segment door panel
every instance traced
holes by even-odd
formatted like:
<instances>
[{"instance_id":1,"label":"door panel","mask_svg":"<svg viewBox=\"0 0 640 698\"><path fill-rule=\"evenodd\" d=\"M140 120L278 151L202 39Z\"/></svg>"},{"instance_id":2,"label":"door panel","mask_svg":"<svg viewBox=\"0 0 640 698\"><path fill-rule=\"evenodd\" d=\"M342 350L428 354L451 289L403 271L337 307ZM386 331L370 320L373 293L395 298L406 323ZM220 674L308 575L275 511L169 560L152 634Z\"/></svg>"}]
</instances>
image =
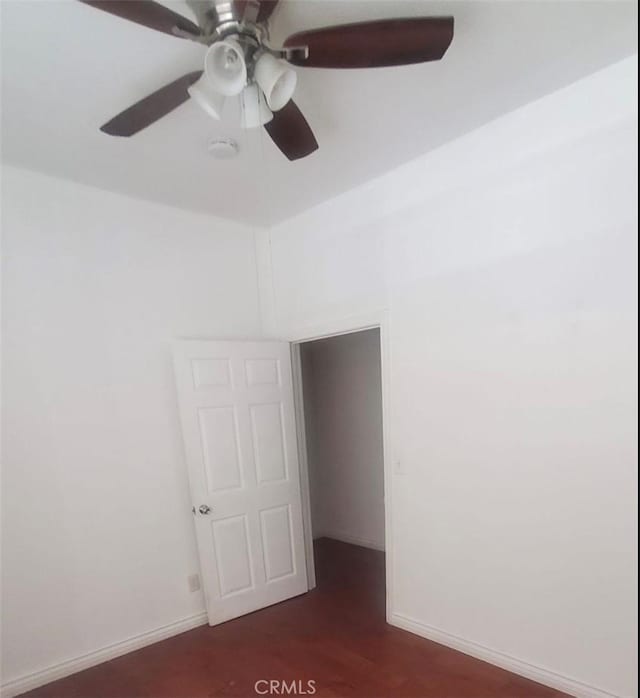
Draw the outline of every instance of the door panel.
<instances>
[{"instance_id":1,"label":"door panel","mask_svg":"<svg viewBox=\"0 0 640 698\"><path fill-rule=\"evenodd\" d=\"M191 363L194 385L195 389L212 387L229 386L231 383L229 361L225 359L194 359Z\"/></svg>"},{"instance_id":2,"label":"door panel","mask_svg":"<svg viewBox=\"0 0 640 698\"><path fill-rule=\"evenodd\" d=\"M212 539L221 597L247 590L254 588L247 521L247 516L243 515L211 521Z\"/></svg>"},{"instance_id":3,"label":"door panel","mask_svg":"<svg viewBox=\"0 0 640 698\"><path fill-rule=\"evenodd\" d=\"M240 467L240 454L235 409L231 407L198 408L198 417L208 493L212 493L235 488L242 488L243 482Z\"/></svg>"},{"instance_id":4,"label":"door panel","mask_svg":"<svg viewBox=\"0 0 640 698\"><path fill-rule=\"evenodd\" d=\"M281 342L183 341L175 344L174 359L185 451L193 500L197 540L210 625L218 623L307 591L305 557L289 345ZM210 508L208 513L199 513L202 506Z\"/></svg>"},{"instance_id":5,"label":"door panel","mask_svg":"<svg viewBox=\"0 0 640 698\"><path fill-rule=\"evenodd\" d=\"M286 481L288 479L285 452L285 438L283 428L283 421L281 413L283 403L265 403L267 404L251 405L250 410L250 416L252 428L252 435L258 485L270 482Z\"/></svg>"},{"instance_id":6,"label":"door panel","mask_svg":"<svg viewBox=\"0 0 640 698\"><path fill-rule=\"evenodd\" d=\"M289 505L283 505L260 511L262 537L267 584L283 577L295 574L294 558L290 509Z\"/></svg>"}]
</instances>

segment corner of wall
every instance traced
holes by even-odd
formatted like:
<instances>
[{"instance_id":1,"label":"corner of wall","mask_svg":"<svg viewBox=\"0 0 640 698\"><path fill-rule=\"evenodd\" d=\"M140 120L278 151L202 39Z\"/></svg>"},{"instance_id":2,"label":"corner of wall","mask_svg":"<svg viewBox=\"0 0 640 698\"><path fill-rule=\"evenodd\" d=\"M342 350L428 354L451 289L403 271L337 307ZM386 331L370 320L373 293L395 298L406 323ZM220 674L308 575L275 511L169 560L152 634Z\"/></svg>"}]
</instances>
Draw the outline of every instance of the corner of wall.
<instances>
[{"instance_id":1,"label":"corner of wall","mask_svg":"<svg viewBox=\"0 0 640 698\"><path fill-rule=\"evenodd\" d=\"M275 338L277 334L276 309L273 282L273 274L271 248L271 227L254 229L254 239L259 309L262 334L265 338Z\"/></svg>"}]
</instances>

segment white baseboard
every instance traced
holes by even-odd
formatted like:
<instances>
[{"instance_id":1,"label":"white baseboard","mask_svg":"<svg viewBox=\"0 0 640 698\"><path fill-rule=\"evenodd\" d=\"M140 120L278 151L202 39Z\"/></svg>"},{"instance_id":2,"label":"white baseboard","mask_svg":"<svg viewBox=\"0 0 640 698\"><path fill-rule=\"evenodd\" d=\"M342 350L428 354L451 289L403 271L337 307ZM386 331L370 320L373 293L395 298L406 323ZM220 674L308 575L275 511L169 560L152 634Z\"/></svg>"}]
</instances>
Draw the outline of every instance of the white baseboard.
<instances>
[{"instance_id":1,"label":"white baseboard","mask_svg":"<svg viewBox=\"0 0 640 698\"><path fill-rule=\"evenodd\" d=\"M323 531L322 533L314 534L314 538L326 537L343 542L380 551L384 551L385 547L383 542L375 541L368 539L350 535L342 532L330 531Z\"/></svg>"},{"instance_id":2,"label":"white baseboard","mask_svg":"<svg viewBox=\"0 0 640 698\"><path fill-rule=\"evenodd\" d=\"M579 698L620 698L613 694L541 667L536 666L474 642L466 640L415 620L398 613L393 613L387 618L390 624L461 652L500 667L511 672Z\"/></svg>"},{"instance_id":3,"label":"white baseboard","mask_svg":"<svg viewBox=\"0 0 640 698\"><path fill-rule=\"evenodd\" d=\"M614 694L537 666L456 636L397 613L390 613L387 621L393 625L540 683L580 698L620 698ZM207 623L207 614L202 612L145 633L140 634L70 660L65 661L3 683L0 687L1 698L9 698L160 641ZM349 543L379 549L377 544L350 536L342 537L328 533L322 535Z\"/></svg>"},{"instance_id":4,"label":"white baseboard","mask_svg":"<svg viewBox=\"0 0 640 698\"><path fill-rule=\"evenodd\" d=\"M129 638L75 658L48 667L42 670L30 673L4 683L0 687L0 695L4 698L9 698L107 661L197 627L206 624L208 620L206 612L201 612L158 628Z\"/></svg>"}]
</instances>

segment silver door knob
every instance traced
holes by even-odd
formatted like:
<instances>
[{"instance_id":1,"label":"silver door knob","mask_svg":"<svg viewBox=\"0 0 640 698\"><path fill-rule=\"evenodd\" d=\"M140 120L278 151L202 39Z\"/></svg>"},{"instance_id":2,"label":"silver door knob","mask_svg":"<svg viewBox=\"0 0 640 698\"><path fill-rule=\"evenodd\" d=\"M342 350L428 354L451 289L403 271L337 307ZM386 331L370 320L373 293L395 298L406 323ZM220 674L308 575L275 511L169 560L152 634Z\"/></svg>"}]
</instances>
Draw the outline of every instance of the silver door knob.
<instances>
[{"instance_id":1,"label":"silver door knob","mask_svg":"<svg viewBox=\"0 0 640 698\"><path fill-rule=\"evenodd\" d=\"M207 515L211 512L211 508L207 505L203 504L198 507L198 509L199 513L203 515Z\"/></svg>"}]
</instances>

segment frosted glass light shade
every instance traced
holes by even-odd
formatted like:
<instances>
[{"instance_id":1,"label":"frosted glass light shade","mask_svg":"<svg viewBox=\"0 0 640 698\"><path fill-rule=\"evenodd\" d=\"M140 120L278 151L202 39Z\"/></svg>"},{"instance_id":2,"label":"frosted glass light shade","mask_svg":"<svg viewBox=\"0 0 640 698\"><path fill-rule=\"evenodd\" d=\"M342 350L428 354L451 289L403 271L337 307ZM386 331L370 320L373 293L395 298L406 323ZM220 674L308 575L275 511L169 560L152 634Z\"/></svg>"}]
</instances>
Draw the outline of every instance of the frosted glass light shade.
<instances>
[{"instance_id":1,"label":"frosted glass light shade","mask_svg":"<svg viewBox=\"0 0 640 698\"><path fill-rule=\"evenodd\" d=\"M269 122L273 119L273 114L267 106L264 96L261 93L257 84L254 83L246 86L241 95L241 109L242 107L241 119L242 127L246 129L259 127Z\"/></svg>"},{"instance_id":2,"label":"frosted glass light shade","mask_svg":"<svg viewBox=\"0 0 640 698\"><path fill-rule=\"evenodd\" d=\"M220 120L225 101L225 97L214 90L209 82L207 77L203 74L198 81L191 85L188 89L189 94L204 111L214 118Z\"/></svg>"},{"instance_id":3,"label":"frosted glass light shade","mask_svg":"<svg viewBox=\"0 0 640 698\"><path fill-rule=\"evenodd\" d=\"M297 74L284 62L277 59L269 53L263 53L257 61L254 70L255 79L265 95L269 107L273 112L283 108L292 97L297 83Z\"/></svg>"},{"instance_id":4,"label":"frosted glass light shade","mask_svg":"<svg viewBox=\"0 0 640 698\"><path fill-rule=\"evenodd\" d=\"M211 44L205 56L205 74L212 88L221 95L228 96L238 95L245 86L247 78L246 65L242 48L236 40L231 38Z\"/></svg>"}]
</instances>

